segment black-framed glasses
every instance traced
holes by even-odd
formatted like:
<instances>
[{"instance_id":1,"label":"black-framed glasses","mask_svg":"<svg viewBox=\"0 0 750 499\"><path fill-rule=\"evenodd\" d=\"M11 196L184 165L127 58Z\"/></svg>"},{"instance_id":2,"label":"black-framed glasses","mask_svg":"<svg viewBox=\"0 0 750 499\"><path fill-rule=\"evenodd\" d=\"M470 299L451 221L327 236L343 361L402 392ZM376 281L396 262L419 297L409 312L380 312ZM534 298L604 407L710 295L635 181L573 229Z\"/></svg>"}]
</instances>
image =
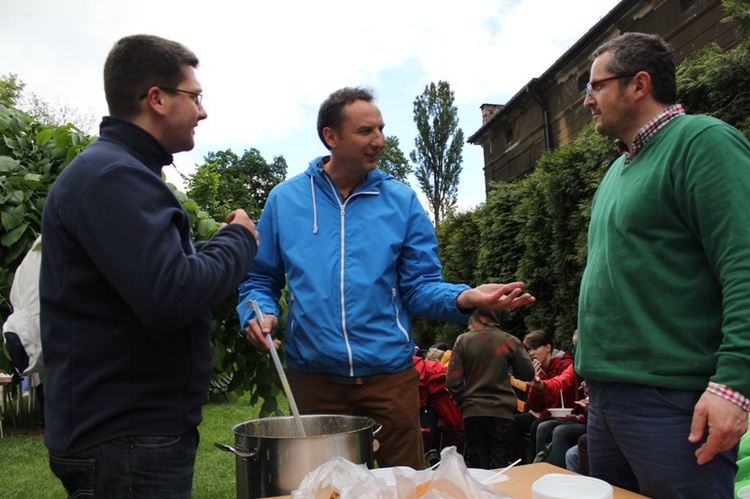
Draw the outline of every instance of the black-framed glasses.
<instances>
[{"instance_id":1,"label":"black-framed glasses","mask_svg":"<svg viewBox=\"0 0 750 499\"><path fill-rule=\"evenodd\" d=\"M182 93L186 94L191 96L197 106L200 107L202 106L202 100L203 96L202 93L195 92L176 88L158 86L161 90L169 92Z\"/></svg>"},{"instance_id":2,"label":"black-framed glasses","mask_svg":"<svg viewBox=\"0 0 750 499\"><path fill-rule=\"evenodd\" d=\"M586 91L589 96L593 96L593 93L600 90L603 84L614 80L634 77L636 73L631 74L617 75L597 80L589 81L586 85Z\"/></svg>"}]
</instances>

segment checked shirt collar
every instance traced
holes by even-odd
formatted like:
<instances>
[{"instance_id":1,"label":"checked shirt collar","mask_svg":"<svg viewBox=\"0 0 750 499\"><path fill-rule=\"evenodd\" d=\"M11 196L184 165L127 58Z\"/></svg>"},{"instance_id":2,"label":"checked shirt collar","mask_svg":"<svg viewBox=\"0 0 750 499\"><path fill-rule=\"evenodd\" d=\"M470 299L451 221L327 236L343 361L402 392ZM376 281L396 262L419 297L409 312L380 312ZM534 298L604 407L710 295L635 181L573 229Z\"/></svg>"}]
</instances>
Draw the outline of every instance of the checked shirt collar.
<instances>
[{"instance_id":1,"label":"checked shirt collar","mask_svg":"<svg viewBox=\"0 0 750 499\"><path fill-rule=\"evenodd\" d=\"M660 113L655 116L640 128L631 147L630 147L622 141L618 139L616 143L620 152L626 154L625 166L629 165L637 154L656 134L661 129L674 118L685 114L683 107L679 104L673 104Z\"/></svg>"}]
</instances>

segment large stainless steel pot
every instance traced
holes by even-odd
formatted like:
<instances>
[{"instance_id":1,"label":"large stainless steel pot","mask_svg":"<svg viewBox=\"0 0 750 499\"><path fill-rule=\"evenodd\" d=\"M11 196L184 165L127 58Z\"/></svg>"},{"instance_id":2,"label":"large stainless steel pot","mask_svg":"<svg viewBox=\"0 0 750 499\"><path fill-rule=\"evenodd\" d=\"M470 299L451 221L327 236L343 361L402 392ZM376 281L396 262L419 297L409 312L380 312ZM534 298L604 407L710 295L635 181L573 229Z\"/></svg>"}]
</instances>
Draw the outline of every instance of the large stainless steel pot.
<instances>
[{"instance_id":1,"label":"large stainless steel pot","mask_svg":"<svg viewBox=\"0 0 750 499\"><path fill-rule=\"evenodd\" d=\"M333 457L341 456L355 463L363 463L373 467L374 435L382 428L370 418L355 416L330 415L306 415L301 417L306 437L300 437L293 416L254 420L236 425L232 429L235 435L235 447L216 443L217 448L236 454L237 495L239 499L286 495L298 487L305 475Z\"/></svg>"}]
</instances>

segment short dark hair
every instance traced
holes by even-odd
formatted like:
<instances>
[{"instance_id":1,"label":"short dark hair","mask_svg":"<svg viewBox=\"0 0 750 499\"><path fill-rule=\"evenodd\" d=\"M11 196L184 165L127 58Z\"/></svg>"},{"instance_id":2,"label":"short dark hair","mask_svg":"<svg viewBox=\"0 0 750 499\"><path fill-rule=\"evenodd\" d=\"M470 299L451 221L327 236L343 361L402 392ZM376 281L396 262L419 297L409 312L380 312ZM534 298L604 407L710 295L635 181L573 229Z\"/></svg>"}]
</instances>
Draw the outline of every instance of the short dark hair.
<instances>
[{"instance_id":1,"label":"short dark hair","mask_svg":"<svg viewBox=\"0 0 750 499\"><path fill-rule=\"evenodd\" d=\"M104 68L104 87L110 115L130 120L138 114L140 107L139 101L152 86L177 87L185 77L182 67L186 64L196 68L199 62L194 53L179 43L152 35L131 35L123 38L116 42L108 55Z\"/></svg>"},{"instance_id":2,"label":"short dark hair","mask_svg":"<svg viewBox=\"0 0 750 499\"><path fill-rule=\"evenodd\" d=\"M326 148L331 150L325 139L322 132L324 128L328 127L334 130L339 131L344 118L343 113L343 108L347 105L359 100L370 102L374 101L374 96L372 90L361 87L345 87L334 92L321 104L318 115L317 124L317 129L319 137Z\"/></svg>"},{"instance_id":3,"label":"short dark hair","mask_svg":"<svg viewBox=\"0 0 750 499\"><path fill-rule=\"evenodd\" d=\"M607 68L612 73L618 75L634 74L640 71L645 71L650 74L652 83L654 98L659 102L665 104L674 104L677 100L676 73L676 66L673 58L671 46L657 35L644 33L628 32L598 47L593 54L594 59L605 52L610 52L611 56Z\"/></svg>"},{"instance_id":4,"label":"short dark hair","mask_svg":"<svg viewBox=\"0 0 750 499\"><path fill-rule=\"evenodd\" d=\"M526 348L537 348L548 344L553 347L553 339L551 334L544 330L540 330L536 330L529 333L524 336L523 343Z\"/></svg>"}]
</instances>

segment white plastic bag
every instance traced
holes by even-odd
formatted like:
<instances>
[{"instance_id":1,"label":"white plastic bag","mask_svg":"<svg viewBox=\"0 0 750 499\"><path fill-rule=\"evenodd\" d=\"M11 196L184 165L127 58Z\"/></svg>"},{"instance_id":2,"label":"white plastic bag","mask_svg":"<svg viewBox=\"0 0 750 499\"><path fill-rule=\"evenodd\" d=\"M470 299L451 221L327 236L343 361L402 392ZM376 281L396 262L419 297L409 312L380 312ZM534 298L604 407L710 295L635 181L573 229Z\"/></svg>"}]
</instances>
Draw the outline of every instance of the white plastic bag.
<instances>
[{"instance_id":1,"label":"white plastic bag","mask_svg":"<svg viewBox=\"0 0 750 499\"><path fill-rule=\"evenodd\" d=\"M439 466L434 472L430 481L426 482L418 487L416 497L420 499L491 499L508 498L500 493L494 491L471 476L462 456L458 454L455 446L445 447L441 452L441 458Z\"/></svg>"},{"instance_id":2,"label":"white plastic bag","mask_svg":"<svg viewBox=\"0 0 750 499\"><path fill-rule=\"evenodd\" d=\"M292 499L329 499L337 497L344 499L351 498L374 499L396 499L395 491L390 489L386 484L369 471L364 464L355 464L341 457L334 457L306 475L297 489L293 491L291 495Z\"/></svg>"},{"instance_id":3,"label":"white plastic bag","mask_svg":"<svg viewBox=\"0 0 750 499\"><path fill-rule=\"evenodd\" d=\"M494 491L471 476L462 457L453 446L443 449L439 467L434 471L429 470L419 471L402 467L388 468L370 471L363 465L355 464L341 457L335 457L307 474L298 488L291 493L292 499L329 499L333 498L350 499L508 499L503 495Z\"/></svg>"}]
</instances>

